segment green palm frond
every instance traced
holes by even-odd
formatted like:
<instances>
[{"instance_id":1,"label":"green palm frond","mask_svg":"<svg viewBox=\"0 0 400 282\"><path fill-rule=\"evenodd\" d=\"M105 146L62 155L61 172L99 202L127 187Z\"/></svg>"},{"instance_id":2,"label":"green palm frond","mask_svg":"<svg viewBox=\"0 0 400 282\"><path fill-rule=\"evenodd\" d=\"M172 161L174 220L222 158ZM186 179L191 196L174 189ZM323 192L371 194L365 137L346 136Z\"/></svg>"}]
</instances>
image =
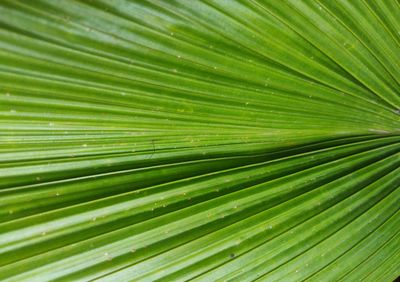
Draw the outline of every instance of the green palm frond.
<instances>
[{"instance_id":1,"label":"green palm frond","mask_svg":"<svg viewBox=\"0 0 400 282\"><path fill-rule=\"evenodd\" d=\"M400 5L397 0L319 0L242 0L165 1L151 0L1 0L0 8L0 281L187 281L390 281L400 275Z\"/></svg>"}]
</instances>

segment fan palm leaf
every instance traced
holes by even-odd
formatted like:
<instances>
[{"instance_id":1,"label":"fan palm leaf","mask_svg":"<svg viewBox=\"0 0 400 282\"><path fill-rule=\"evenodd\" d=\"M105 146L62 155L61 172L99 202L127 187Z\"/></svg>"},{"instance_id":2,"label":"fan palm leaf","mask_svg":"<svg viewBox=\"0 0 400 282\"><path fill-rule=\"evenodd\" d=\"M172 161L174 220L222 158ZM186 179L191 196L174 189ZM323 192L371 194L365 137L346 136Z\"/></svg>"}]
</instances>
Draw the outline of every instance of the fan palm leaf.
<instances>
[{"instance_id":1,"label":"fan palm leaf","mask_svg":"<svg viewBox=\"0 0 400 282\"><path fill-rule=\"evenodd\" d=\"M0 8L0 281L186 281L390 281L400 275L400 3L394 0L317 1L211 0L182 1L85 0L1 0Z\"/></svg>"}]
</instances>

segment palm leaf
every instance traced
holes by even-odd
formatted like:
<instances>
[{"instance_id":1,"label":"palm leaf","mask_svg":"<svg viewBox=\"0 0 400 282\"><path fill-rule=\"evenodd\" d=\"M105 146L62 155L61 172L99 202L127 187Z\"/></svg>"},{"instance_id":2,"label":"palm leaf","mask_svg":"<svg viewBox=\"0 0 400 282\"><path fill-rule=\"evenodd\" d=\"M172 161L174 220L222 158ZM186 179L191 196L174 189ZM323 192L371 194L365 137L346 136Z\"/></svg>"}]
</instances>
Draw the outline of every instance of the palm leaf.
<instances>
[{"instance_id":1,"label":"palm leaf","mask_svg":"<svg viewBox=\"0 0 400 282\"><path fill-rule=\"evenodd\" d=\"M335 281L391 281L400 274L400 134L399 119L400 97L400 3L394 0L316 1L255 1L160 1L98 0L94 1L2 0L0 7L0 281L179 281L184 280L207 281Z\"/></svg>"}]
</instances>

